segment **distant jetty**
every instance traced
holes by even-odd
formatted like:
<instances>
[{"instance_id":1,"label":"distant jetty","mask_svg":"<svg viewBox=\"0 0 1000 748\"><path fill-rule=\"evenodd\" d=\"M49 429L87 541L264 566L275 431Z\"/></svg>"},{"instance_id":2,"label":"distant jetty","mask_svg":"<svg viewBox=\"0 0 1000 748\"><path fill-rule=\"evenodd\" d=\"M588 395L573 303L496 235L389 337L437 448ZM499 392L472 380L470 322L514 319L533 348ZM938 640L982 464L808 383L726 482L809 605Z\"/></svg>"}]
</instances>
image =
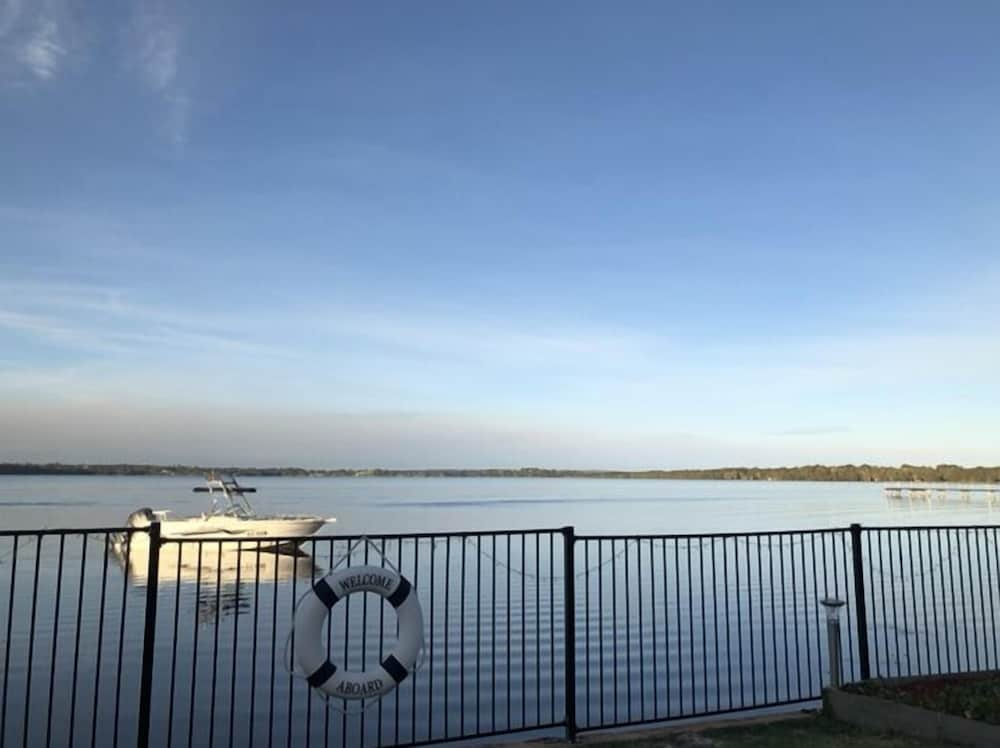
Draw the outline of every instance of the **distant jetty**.
<instances>
[{"instance_id":1,"label":"distant jetty","mask_svg":"<svg viewBox=\"0 0 1000 748\"><path fill-rule=\"evenodd\" d=\"M886 497L896 499L922 500L930 502L936 500L959 500L969 502L973 499L984 499L991 504L1000 498L1000 483L985 485L961 484L932 484L924 483L914 484L906 484L886 485L883 490Z\"/></svg>"},{"instance_id":2,"label":"distant jetty","mask_svg":"<svg viewBox=\"0 0 1000 748\"><path fill-rule=\"evenodd\" d=\"M784 481L875 482L914 486L916 491L931 484L977 484L981 490L1000 490L1000 467L967 467L955 465L920 466L912 465L891 466L863 465L813 465L771 468L745 467L727 467L710 469L628 470L583 470L530 467L469 469L436 468L418 469L358 468L315 469L296 467L259 467L129 464L9 463L0 463L0 475L135 476L203 476L214 471L250 477L306 477L329 478L359 477L412 478L574 478L601 479Z\"/></svg>"}]
</instances>

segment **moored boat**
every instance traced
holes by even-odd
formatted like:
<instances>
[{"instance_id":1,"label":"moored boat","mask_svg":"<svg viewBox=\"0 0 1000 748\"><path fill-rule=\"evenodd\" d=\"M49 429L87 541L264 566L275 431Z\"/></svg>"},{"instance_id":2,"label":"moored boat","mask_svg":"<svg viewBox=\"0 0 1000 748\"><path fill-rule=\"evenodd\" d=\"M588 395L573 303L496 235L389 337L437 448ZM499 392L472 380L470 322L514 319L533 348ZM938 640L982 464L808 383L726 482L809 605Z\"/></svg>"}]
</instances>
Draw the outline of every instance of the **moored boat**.
<instances>
[{"instance_id":1,"label":"moored boat","mask_svg":"<svg viewBox=\"0 0 1000 748\"><path fill-rule=\"evenodd\" d=\"M161 538L180 540L200 540L238 542L245 548L299 545L306 537L313 535L325 524L335 522L336 518L311 515L285 514L258 514L245 495L257 492L254 488L242 486L233 477L223 478L212 475L207 478L205 486L195 487L194 492L210 494L211 509L196 516L175 515L172 511L145 507L132 512L128 518L128 528L148 529L153 522L160 522ZM273 538L275 543L263 542Z\"/></svg>"}]
</instances>

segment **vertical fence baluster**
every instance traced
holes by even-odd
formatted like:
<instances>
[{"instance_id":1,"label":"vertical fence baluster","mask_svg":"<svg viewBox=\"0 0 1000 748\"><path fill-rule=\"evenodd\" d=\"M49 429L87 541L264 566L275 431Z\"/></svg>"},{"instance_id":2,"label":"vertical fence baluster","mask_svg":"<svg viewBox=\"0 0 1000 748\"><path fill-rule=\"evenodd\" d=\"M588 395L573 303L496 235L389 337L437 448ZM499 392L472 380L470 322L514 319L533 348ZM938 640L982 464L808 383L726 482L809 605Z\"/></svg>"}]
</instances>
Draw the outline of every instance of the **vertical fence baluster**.
<instances>
[{"instance_id":1,"label":"vertical fence baluster","mask_svg":"<svg viewBox=\"0 0 1000 748\"><path fill-rule=\"evenodd\" d=\"M905 643L906 669L907 676L912 676L912 668L910 650L910 639L909 630L905 622L907 617L906 592L906 585L903 555L902 530L897 530L896 537L897 552L899 564L900 592L900 608L904 621L902 628ZM898 619L896 622L898 637L900 629Z\"/></svg>"},{"instance_id":2,"label":"vertical fence baluster","mask_svg":"<svg viewBox=\"0 0 1000 748\"><path fill-rule=\"evenodd\" d=\"M556 603L555 586L555 564L554 560L555 550L555 533L550 531L548 535L549 539L549 598L550 670L550 719L551 723L556 723L556 657L555 634L555 607Z\"/></svg>"},{"instance_id":3,"label":"vertical fence baluster","mask_svg":"<svg viewBox=\"0 0 1000 748\"><path fill-rule=\"evenodd\" d=\"M103 649L103 640L106 604L107 580L107 572L111 542L109 533L104 533L103 537L104 547L102 567L102 574L97 631L97 639L95 663L94 692L91 731L91 748L96 746L98 719L98 712L100 697L100 679Z\"/></svg>"},{"instance_id":4,"label":"vertical fence baluster","mask_svg":"<svg viewBox=\"0 0 1000 748\"><path fill-rule=\"evenodd\" d=\"M867 614L865 599L865 588L861 537L862 533L861 525L854 523L850 527L856 625L858 640L858 655L860 662L860 676L863 681L871 678Z\"/></svg>"},{"instance_id":5,"label":"vertical fence baluster","mask_svg":"<svg viewBox=\"0 0 1000 748\"><path fill-rule=\"evenodd\" d=\"M664 537L661 548L663 616L664 620L664 657L666 704L666 717L671 717L671 700L670 663L671 658L670 653L669 601L668 597L667 546L667 541Z\"/></svg>"},{"instance_id":6,"label":"vertical fence baluster","mask_svg":"<svg viewBox=\"0 0 1000 748\"><path fill-rule=\"evenodd\" d=\"M934 672L934 667L931 663L930 641L931 631L929 624L928 613L926 587L926 578L928 573L924 566L923 535L919 530L910 532L916 532L918 551L918 567L920 570L920 579L921 597L923 613L924 637L925 654L927 666L926 671L928 673Z\"/></svg>"},{"instance_id":7,"label":"vertical fence baluster","mask_svg":"<svg viewBox=\"0 0 1000 748\"><path fill-rule=\"evenodd\" d=\"M842 531L837 531L840 541L842 570L844 582L844 590L843 595L845 603L845 618L850 621L853 607L850 586L848 582L849 576L847 554L846 534ZM842 652L841 672L847 672L847 666L849 663L851 679L856 679L857 675L854 656L853 627L847 624L847 649ZM847 663L843 662L846 658Z\"/></svg>"},{"instance_id":8,"label":"vertical fence baluster","mask_svg":"<svg viewBox=\"0 0 1000 748\"><path fill-rule=\"evenodd\" d=\"M993 668L1000 667L1000 650L998 650L997 628L995 616L995 611L993 573L996 564L998 560L996 550L996 528L992 528L993 542L990 541L988 528L983 528L984 541L986 545L987 587L989 591L990 628L991 628L994 647L994 651ZM990 558L990 550L991 544L994 550L994 557L992 562Z\"/></svg>"},{"instance_id":9,"label":"vertical fence baluster","mask_svg":"<svg viewBox=\"0 0 1000 748\"><path fill-rule=\"evenodd\" d=\"M141 670L137 745L141 748L145 748L149 745L153 666L154 662L158 591L159 563L161 536L160 522L153 522L150 526L148 537L149 551L147 570L142 659Z\"/></svg>"},{"instance_id":10,"label":"vertical fence baluster","mask_svg":"<svg viewBox=\"0 0 1000 748\"><path fill-rule=\"evenodd\" d=\"M767 661L766 636L765 597L762 558L763 554L762 547L762 536L757 535L757 565L758 577L759 611L761 657L762 662L761 671L763 686L763 697L765 704L768 700Z\"/></svg>"},{"instance_id":11,"label":"vertical fence baluster","mask_svg":"<svg viewBox=\"0 0 1000 748\"><path fill-rule=\"evenodd\" d=\"M379 626L378 659L380 663L384 661L384 633L385 623L384 618L385 604L379 603ZM383 725L383 705L384 699L380 699L378 703L377 716L377 732L376 741L378 745L382 745ZM382 538L380 544L381 565L385 567L387 562L386 547L386 539ZM464 592L464 556L466 548L466 540L463 536L462 540L463 558L463 594ZM402 574L402 567L397 564L398 571ZM463 595L463 622L464 620L464 593ZM395 688L396 698L398 699L398 688ZM464 721L464 709L461 715ZM464 679L464 667L462 675Z\"/></svg>"},{"instance_id":12,"label":"vertical fence baluster","mask_svg":"<svg viewBox=\"0 0 1000 748\"><path fill-rule=\"evenodd\" d=\"M914 570L913 546L912 541L912 531L906 530L907 544L907 554L909 563L911 588L911 607L913 614L911 621L913 629L914 647L918 674L922 673L922 666L920 649L919 624L919 620L917 612L916 576Z\"/></svg>"},{"instance_id":13,"label":"vertical fence baluster","mask_svg":"<svg viewBox=\"0 0 1000 748\"><path fill-rule=\"evenodd\" d=\"M686 544L687 579L688 585L688 627L691 645L689 654L691 699L691 705L693 713L697 711L695 652L694 607L692 562L692 538L688 536Z\"/></svg>"},{"instance_id":14,"label":"vertical fence baluster","mask_svg":"<svg viewBox=\"0 0 1000 748\"><path fill-rule=\"evenodd\" d=\"M741 590L739 555L739 538L734 537L733 542L735 602L737 627L740 703L741 708L746 706L745 683L745 675L743 641L742 605L740 600Z\"/></svg>"},{"instance_id":15,"label":"vertical fence baluster","mask_svg":"<svg viewBox=\"0 0 1000 748\"><path fill-rule=\"evenodd\" d=\"M818 582L816 551L816 533L811 533L810 538L810 544L813 588L812 593L812 604L815 620L815 630L816 636L814 650L817 656L816 665L816 687L812 695L819 696L822 691L822 670L820 628L820 607L817 603L821 596L819 591Z\"/></svg>"},{"instance_id":16,"label":"vertical fence baluster","mask_svg":"<svg viewBox=\"0 0 1000 748\"><path fill-rule=\"evenodd\" d=\"M624 568L624 589L625 619L625 654L626 658L625 671L626 701L626 721L632 721L632 694L631 661L631 619L630 604L631 598L629 566L629 549L630 545L628 540L623 540Z\"/></svg>"},{"instance_id":17,"label":"vertical fence baluster","mask_svg":"<svg viewBox=\"0 0 1000 748\"><path fill-rule=\"evenodd\" d=\"M657 576L655 572L654 547L654 541L651 537L649 544L650 599L651 637L653 681L652 685L653 715L654 720L659 716L658 681L658 668L656 610L655 583Z\"/></svg>"},{"instance_id":18,"label":"vertical fence baluster","mask_svg":"<svg viewBox=\"0 0 1000 748\"><path fill-rule=\"evenodd\" d=\"M189 700L188 739L188 748L193 746L195 719L195 711L197 684L197 660L200 624L199 615L201 603L201 584L203 568L203 541L195 541L197 545L197 552L195 592L193 601L195 619L193 627L192 661L191 672L191 684ZM272 702L269 712L269 717L273 718L274 711L273 707L274 675L274 665L273 654L275 650L272 639ZM271 732L269 728L269 746Z\"/></svg>"},{"instance_id":19,"label":"vertical fence baluster","mask_svg":"<svg viewBox=\"0 0 1000 748\"><path fill-rule=\"evenodd\" d=\"M526 533L520 533L521 554L520 565L520 585L521 601L519 619L521 634L520 652L521 656L521 677L520 681L521 695L521 728L525 727L527 720L527 687L526 670L527 666L526 655L527 644L526 637L527 626L526 607L526 582L527 578L526 563Z\"/></svg>"},{"instance_id":20,"label":"vertical fence baluster","mask_svg":"<svg viewBox=\"0 0 1000 748\"><path fill-rule=\"evenodd\" d=\"M209 722L208 729L210 746L214 746L217 683L218 679L219 637L222 611L221 610L221 569L223 557L223 544L221 540L215 544L216 556L215 593L214 614L214 630L212 654L211 679L209 706ZM291 716L292 712L291 695L293 684L290 678L289 693L289 745L291 741Z\"/></svg>"},{"instance_id":21,"label":"vertical fence baluster","mask_svg":"<svg viewBox=\"0 0 1000 748\"><path fill-rule=\"evenodd\" d=\"M957 628L957 618L959 611L955 598L954 555L952 551L951 538L951 530L946 530L946 541L948 553L949 577L949 585L952 605L953 617L953 621L955 624L955 655L956 669L962 671L961 658L961 649L959 639L959 634ZM962 615L963 625L966 617ZM961 567L959 573L961 577Z\"/></svg>"},{"instance_id":22,"label":"vertical fence baluster","mask_svg":"<svg viewBox=\"0 0 1000 748\"><path fill-rule=\"evenodd\" d=\"M29 633L26 674L26 684L24 690L24 708L22 724L22 748L27 748L29 744L29 738L31 730L30 711L32 684L33 662L38 596L38 591L43 534L38 533L35 546L36 552L34 571Z\"/></svg>"},{"instance_id":23,"label":"vertical fence baluster","mask_svg":"<svg viewBox=\"0 0 1000 748\"><path fill-rule=\"evenodd\" d=\"M87 564L87 550L89 535L85 531L81 536L81 554L78 596L76 614L76 621L71 688L70 709L68 721L69 734L68 739L68 748L73 748L76 734L76 705L81 633L83 614L83 606L85 586L85 575ZM0 746L3 742L3 732L2 725L0 725Z\"/></svg>"},{"instance_id":24,"label":"vertical fence baluster","mask_svg":"<svg viewBox=\"0 0 1000 748\"><path fill-rule=\"evenodd\" d=\"M709 706L708 665L707 619L706 608L704 561L704 539L699 539L698 543L699 559L699 585L701 632L703 696L703 709L708 712Z\"/></svg>"},{"instance_id":25,"label":"vertical fence baluster","mask_svg":"<svg viewBox=\"0 0 1000 748\"><path fill-rule=\"evenodd\" d=\"M636 579L637 591L636 595L639 653L639 684L640 688L639 719L643 719L645 715L645 660L644 643L642 577L642 549L641 540L638 540L636 546Z\"/></svg>"},{"instance_id":26,"label":"vertical fence baluster","mask_svg":"<svg viewBox=\"0 0 1000 748\"><path fill-rule=\"evenodd\" d=\"M791 686L789 652L788 618L785 573L784 538L787 536L779 536L779 559L781 594L782 627L783 639L783 653L785 669L785 700L791 700Z\"/></svg>"},{"instance_id":27,"label":"vertical fence baluster","mask_svg":"<svg viewBox=\"0 0 1000 748\"><path fill-rule=\"evenodd\" d=\"M477 554L476 565L476 687L476 734L481 733L481 661L481 590L482 586L481 571L481 560L482 556L481 547L482 536L477 534L476 541Z\"/></svg>"},{"instance_id":28,"label":"vertical fence baluster","mask_svg":"<svg viewBox=\"0 0 1000 748\"><path fill-rule=\"evenodd\" d=\"M254 595L253 626L251 648L251 665L249 711L250 726L247 744L248 748L253 748L256 731L255 719L256 715L257 657L258 646L259 614L261 605L260 596L260 578L261 540L256 541L255 556L256 560L254 576ZM176 626L174 646L176 656ZM180 554L180 544L177 550ZM181 572L178 568L178 577ZM181 560L179 556L178 567Z\"/></svg>"},{"instance_id":29,"label":"vertical fence baluster","mask_svg":"<svg viewBox=\"0 0 1000 748\"><path fill-rule=\"evenodd\" d=\"M183 544L180 542L170 547L176 549L177 555L174 602L174 611L172 633L171 662L170 679L167 718L167 735L166 740L167 748L171 748L173 737L173 725L176 683L180 607L181 601L180 593L181 589L181 576Z\"/></svg>"},{"instance_id":30,"label":"vertical fence baluster","mask_svg":"<svg viewBox=\"0 0 1000 748\"><path fill-rule=\"evenodd\" d=\"M976 560L977 568L976 577L979 587L979 599L978 604L973 610L982 611L982 621L985 627L985 608L986 604L984 592L982 562L982 558L978 527L973 532L973 536L975 540ZM985 664L984 668L980 661L980 649L978 644L979 618L978 613L975 620L977 635L977 669L988 669L989 667L989 656L987 636L985 630L983 630L983 660Z\"/></svg>"},{"instance_id":31,"label":"vertical fence baluster","mask_svg":"<svg viewBox=\"0 0 1000 748\"><path fill-rule=\"evenodd\" d=\"M718 599L716 553L716 540L714 536L710 541L711 545L711 567L713 631L714 645L713 658L715 662L716 710L721 710L721 687L719 634L718 625Z\"/></svg>"},{"instance_id":32,"label":"vertical fence baluster","mask_svg":"<svg viewBox=\"0 0 1000 748\"><path fill-rule=\"evenodd\" d=\"M612 652L613 712L615 722L619 722L619 701L618 678L619 663L618 656L618 621L617 610L618 606L617 589L617 554L615 540L611 538L611 572L612 600L611 604L612 620L611 634L612 638Z\"/></svg>"},{"instance_id":33,"label":"vertical fence baluster","mask_svg":"<svg viewBox=\"0 0 1000 748\"><path fill-rule=\"evenodd\" d=\"M790 555L791 592L793 615L793 627L796 682L796 698L802 699L801 667L799 633L799 598L796 577L795 548L797 547L801 549L804 545L801 534L797 546L794 535L789 535L790 540L789 557Z\"/></svg>"},{"instance_id":34,"label":"vertical fence baluster","mask_svg":"<svg viewBox=\"0 0 1000 748\"><path fill-rule=\"evenodd\" d=\"M599 670L598 689L600 697L600 723L605 724L605 703L604 688L605 684L604 671L604 624L603 583L603 540L597 539L598 561L597 571L598 583L598 642Z\"/></svg>"},{"instance_id":35,"label":"vertical fence baluster","mask_svg":"<svg viewBox=\"0 0 1000 748\"><path fill-rule=\"evenodd\" d=\"M512 682L511 675L512 661L511 652L512 630L511 621L512 617L511 598L511 550L512 546L511 534L507 533L506 538L506 588L505 592L506 612L505 624L506 634L506 647L505 651L506 669L506 726L508 730L512 729Z\"/></svg>"},{"instance_id":36,"label":"vertical fence baluster","mask_svg":"<svg viewBox=\"0 0 1000 748\"><path fill-rule=\"evenodd\" d=\"M944 624L942 628L936 630L941 631L943 630L945 642L945 654L946 668L945 672L951 672L951 652L947 611L944 571L944 566L945 558L942 551L941 539L942 531L938 530L935 534L937 539L938 561L938 568L940 573L942 613ZM935 626L937 629L937 604L934 605L935 617ZM938 666L940 669L940 653L938 653ZM933 579L932 575L932 597L934 593Z\"/></svg>"},{"instance_id":37,"label":"vertical fence baluster","mask_svg":"<svg viewBox=\"0 0 1000 748\"><path fill-rule=\"evenodd\" d=\"M232 646L231 658L230 687L229 719L228 726L228 748L233 748L235 727L237 683L238 647L239 617L241 586L242 555L243 543L239 541L237 548L235 591ZM312 550L315 557L315 541L313 541Z\"/></svg>"},{"instance_id":38,"label":"vertical fence baluster","mask_svg":"<svg viewBox=\"0 0 1000 748\"><path fill-rule=\"evenodd\" d=\"M6 630L3 676L3 685L2 700L0 700L0 745L5 744L7 706L10 681L9 675L10 671L10 658L12 638L12 627L13 623L18 552L19 537L15 534L12 538L10 585L8 604L8 616Z\"/></svg>"},{"instance_id":39,"label":"vertical fence baluster","mask_svg":"<svg viewBox=\"0 0 1000 748\"><path fill-rule=\"evenodd\" d=\"M572 527L567 526L562 529L564 544L564 640L565 684L564 691L566 738L571 741L575 740L577 731L576 708L576 652L575 629L576 604L575 587L575 533Z\"/></svg>"},{"instance_id":40,"label":"vertical fence baluster","mask_svg":"<svg viewBox=\"0 0 1000 748\"><path fill-rule=\"evenodd\" d=\"M268 747L272 748L273 744L275 723L274 716L274 709L276 689L277 623L278 599L279 586L278 565L277 558L274 563L272 585L271 630L270 684L268 702ZM198 560L198 583L200 586L202 542L198 542L199 555ZM197 642L197 624L196 627L196 638Z\"/></svg>"},{"instance_id":41,"label":"vertical fence baluster","mask_svg":"<svg viewBox=\"0 0 1000 748\"><path fill-rule=\"evenodd\" d=\"M55 692L55 675L58 663L57 654L57 649L59 634L59 619L61 599L65 545L66 534L60 534L56 574L55 607L53 617L53 631L49 680L48 687L48 699L46 719L46 732L45 743L47 747L51 744L52 718Z\"/></svg>"},{"instance_id":42,"label":"vertical fence baluster","mask_svg":"<svg viewBox=\"0 0 1000 748\"><path fill-rule=\"evenodd\" d=\"M584 638L584 647L585 687L584 691L585 697L585 726L590 727L593 723L591 708L592 699L591 690L591 661L590 600L590 541L584 539L583 543L584 559L584 608L586 612L584 618L585 633Z\"/></svg>"}]
</instances>

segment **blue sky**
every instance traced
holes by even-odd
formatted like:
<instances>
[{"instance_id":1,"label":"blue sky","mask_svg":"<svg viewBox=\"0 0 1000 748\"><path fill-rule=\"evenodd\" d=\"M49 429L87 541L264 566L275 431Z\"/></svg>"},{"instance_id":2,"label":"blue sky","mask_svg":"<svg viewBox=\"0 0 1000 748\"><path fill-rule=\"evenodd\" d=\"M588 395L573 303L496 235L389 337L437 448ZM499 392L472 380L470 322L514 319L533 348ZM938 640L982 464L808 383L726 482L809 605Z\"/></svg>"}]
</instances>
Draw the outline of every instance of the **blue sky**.
<instances>
[{"instance_id":1,"label":"blue sky","mask_svg":"<svg viewBox=\"0 0 1000 748\"><path fill-rule=\"evenodd\" d=\"M125 460L404 466L533 465L634 468L849 461L997 463L1000 359L1000 62L997 3L421 3L81 3L0 0L0 420L0 459Z\"/></svg>"}]
</instances>

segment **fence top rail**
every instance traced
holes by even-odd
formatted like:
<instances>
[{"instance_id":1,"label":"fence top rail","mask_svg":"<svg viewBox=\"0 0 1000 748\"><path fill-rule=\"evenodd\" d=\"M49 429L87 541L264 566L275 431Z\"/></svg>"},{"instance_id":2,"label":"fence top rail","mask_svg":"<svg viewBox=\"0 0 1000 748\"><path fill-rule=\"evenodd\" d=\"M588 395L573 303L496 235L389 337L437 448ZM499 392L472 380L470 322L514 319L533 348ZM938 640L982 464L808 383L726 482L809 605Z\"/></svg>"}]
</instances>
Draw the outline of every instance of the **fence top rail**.
<instances>
[{"instance_id":1,"label":"fence top rail","mask_svg":"<svg viewBox=\"0 0 1000 748\"><path fill-rule=\"evenodd\" d=\"M932 530L936 531L945 530L1000 530L1000 524L963 524L961 525L910 525L888 526L872 526L866 525L862 526L862 530L866 532L880 531L909 531Z\"/></svg>"},{"instance_id":2,"label":"fence top rail","mask_svg":"<svg viewBox=\"0 0 1000 748\"><path fill-rule=\"evenodd\" d=\"M307 536L276 536L216 538L187 538L165 537L160 540L164 543L183 543L187 544L202 543L210 545L219 543L228 544L239 543L252 546L257 543L266 544L298 542L305 543L309 542L356 541L366 538L374 541L389 540L438 539L452 538L459 539L485 537L548 535L558 535L563 533L563 528L534 528L526 529L468 531L419 532L411 533L381 533L329 535L319 534Z\"/></svg>"},{"instance_id":3,"label":"fence top rail","mask_svg":"<svg viewBox=\"0 0 1000 748\"><path fill-rule=\"evenodd\" d=\"M0 537L56 536L75 535L128 534L149 534L145 528L118 527L87 527L85 528L53 528L31 529L0 529Z\"/></svg>"},{"instance_id":4,"label":"fence top rail","mask_svg":"<svg viewBox=\"0 0 1000 748\"><path fill-rule=\"evenodd\" d=\"M244 544L316 541L354 541L366 537L378 540L503 537L507 536L561 534L573 528L558 527L554 528L535 528L399 533L338 534L332 535L322 534L307 536L284 536L212 538L187 538L165 537L160 540L164 543L199 543L210 544L239 542ZM851 526L838 527L734 532L602 534L572 534L576 540L587 540L690 539L737 538L826 534L850 532ZM14 537L117 534L128 535L149 535L149 528L121 527L99 527L12 529L0 529L0 537ZM859 525L863 532L967 530L1000 530L1000 524L967 524L939 525Z\"/></svg>"},{"instance_id":5,"label":"fence top rail","mask_svg":"<svg viewBox=\"0 0 1000 748\"><path fill-rule=\"evenodd\" d=\"M312 541L347 541L360 540L365 537L376 540L386 540L428 538L467 538L499 536L562 534L565 528L531 528L525 529L396 533L383 533L294 536L240 536L200 538L161 537L161 543L203 543L208 544L229 543L239 543L253 545L259 542L264 544ZM121 527L84 527L82 528L52 528L5 530L0 529L0 537L55 536L63 535L112 534L149 535L149 528Z\"/></svg>"},{"instance_id":6,"label":"fence top rail","mask_svg":"<svg viewBox=\"0 0 1000 748\"><path fill-rule=\"evenodd\" d=\"M850 527L831 527L829 528L819 528L795 530L752 531L744 532L687 533L655 534L579 534L575 535L576 540L599 540L639 540L712 539L807 535L845 533L850 532Z\"/></svg>"}]
</instances>

